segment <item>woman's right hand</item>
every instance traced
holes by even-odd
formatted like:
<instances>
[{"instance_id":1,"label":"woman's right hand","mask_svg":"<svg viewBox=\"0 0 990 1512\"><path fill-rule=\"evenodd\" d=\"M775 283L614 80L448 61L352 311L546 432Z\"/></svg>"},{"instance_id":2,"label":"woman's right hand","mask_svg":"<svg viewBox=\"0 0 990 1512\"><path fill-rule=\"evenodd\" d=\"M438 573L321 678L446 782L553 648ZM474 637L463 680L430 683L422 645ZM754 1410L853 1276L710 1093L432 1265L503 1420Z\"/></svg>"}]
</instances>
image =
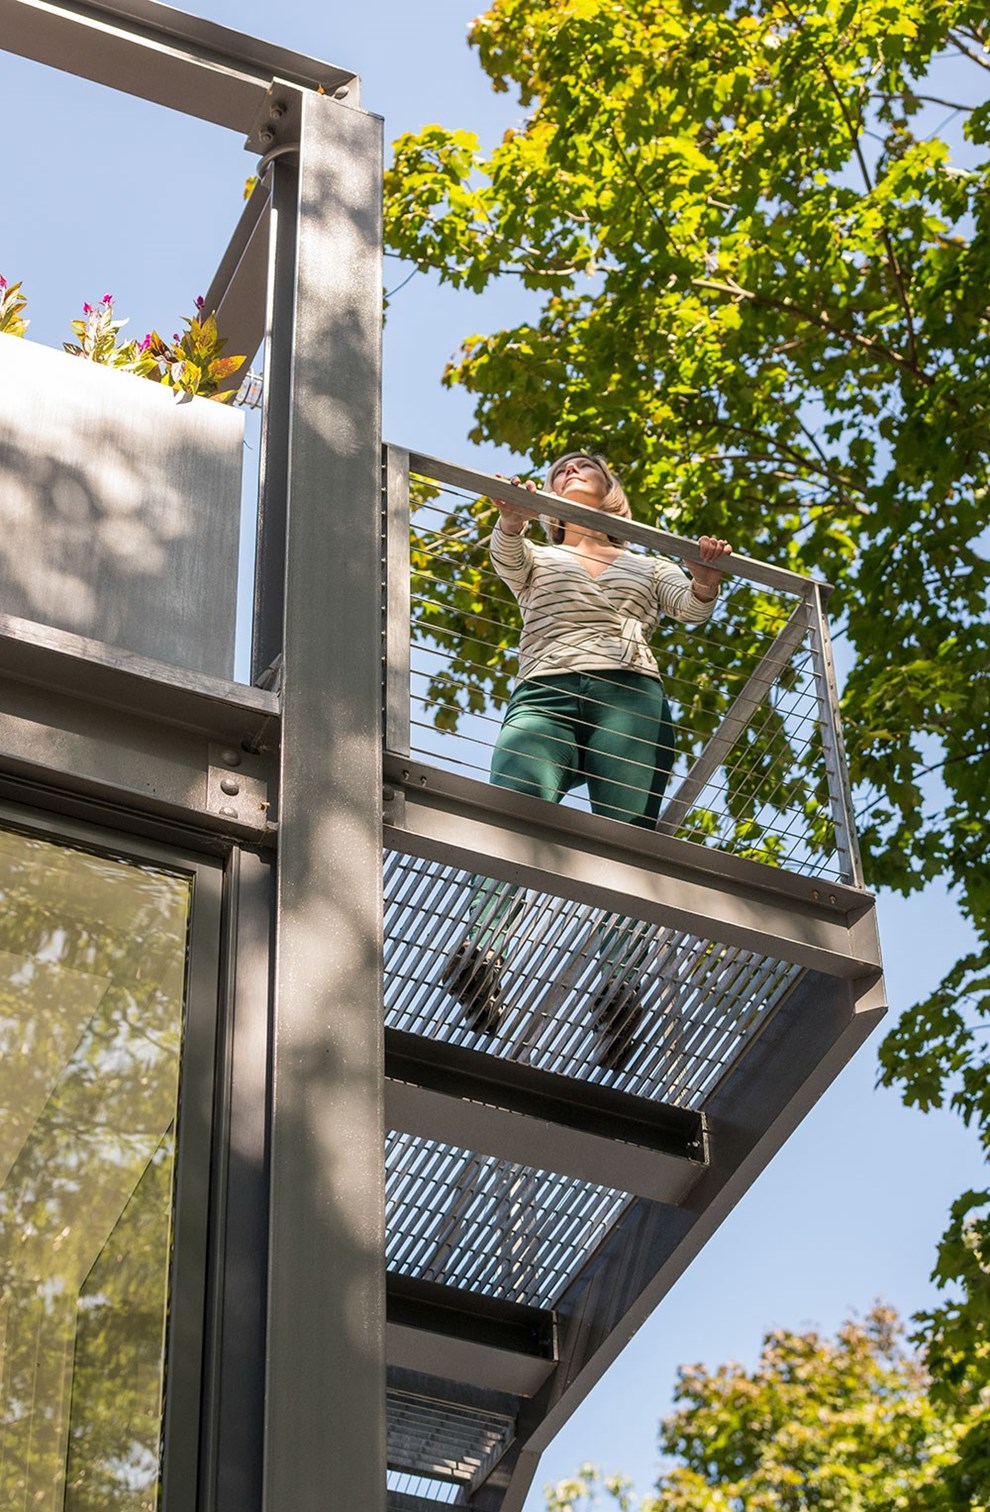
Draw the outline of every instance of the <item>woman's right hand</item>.
<instances>
[{"instance_id":1,"label":"woman's right hand","mask_svg":"<svg viewBox=\"0 0 990 1512\"><path fill-rule=\"evenodd\" d=\"M528 519L538 518L538 511L533 510L498 499L492 499L499 512L501 530L510 535L521 535ZM514 477L510 480L514 486L521 486L534 493L537 489L536 481L528 480L522 485L518 477Z\"/></svg>"}]
</instances>

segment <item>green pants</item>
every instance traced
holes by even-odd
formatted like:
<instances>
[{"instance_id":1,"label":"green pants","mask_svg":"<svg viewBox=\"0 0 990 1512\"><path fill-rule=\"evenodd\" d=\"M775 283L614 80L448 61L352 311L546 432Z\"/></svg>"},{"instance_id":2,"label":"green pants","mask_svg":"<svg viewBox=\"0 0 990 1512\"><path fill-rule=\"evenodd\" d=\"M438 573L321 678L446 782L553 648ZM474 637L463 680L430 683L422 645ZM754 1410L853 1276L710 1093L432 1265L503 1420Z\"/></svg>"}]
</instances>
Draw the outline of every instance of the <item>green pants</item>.
<instances>
[{"instance_id":1,"label":"green pants","mask_svg":"<svg viewBox=\"0 0 990 1512\"><path fill-rule=\"evenodd\" d=\"M603 673L575 673L521 682L513 692L497 740L491 764L492 784L558 803L569 790L587 782L592 812L641 827L654 829L674 758L673 728L669 706L660 681L637 671L618 671ZM484 949L499 953L522 911L524 893L517 886L476 877L467 937ZM644 947L629 944L624 926L614 917L600 934L599 955L609 971L631 976L640 963Z\"/></svg>"}]
</instances>

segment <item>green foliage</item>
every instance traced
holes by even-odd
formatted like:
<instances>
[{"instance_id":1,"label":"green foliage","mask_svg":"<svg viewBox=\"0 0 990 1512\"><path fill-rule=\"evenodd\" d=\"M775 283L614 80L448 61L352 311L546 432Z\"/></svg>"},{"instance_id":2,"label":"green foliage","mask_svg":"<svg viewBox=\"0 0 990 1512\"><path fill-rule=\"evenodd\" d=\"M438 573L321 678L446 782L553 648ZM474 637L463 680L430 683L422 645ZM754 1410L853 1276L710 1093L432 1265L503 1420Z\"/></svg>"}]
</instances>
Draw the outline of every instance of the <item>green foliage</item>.
<instances>
[{"instance_id":1,"label":"green foliage","mask_svg":"<svg viewBox=\"0 0 990 1512\"><path fill-rule=\"evenodd\" d=\"M195 396L206 397L222 403L230 403L236 395L236 388L222 387L246 362L245 356L222 356L227 340L219 336L215 314L202 314L202 300L197 300L197 315L182 318L186 329L184 333L175 333L170 344L154 330L147 339L146 353L155 365L155 375L164 386Z\"/></svg>"},{"instance_id":2,"label":"green foliage","mask_svg":"<svg viewBox=\"0 0 990 1512\"><path fill-rule=\"evenodd\" d=\"M880 1049L882 1084L900 1086L906 1101L924 1111L949 1106L976 1132L985 1151L990 1151L990 1077L987 1073L986 1040L990 1024L990 966L985 949L958 960L934 993L904 1017L887 1036ZM937 1388L967 1401L982 1393L990 1400L990 1185L985 1189L963 1193L953 1205L949 1225L940 1242L933 1279L949 1291L948 1301L919 1316L917 1338L926 1343ZM981 1452L990 1463L990 1420Z\"/></svg>"},{"instance_id":3,"label":"green foliage","mask_svg":"<svg viewBox=\"0 0 990 1512\"><path fill-rule=\"evenodd\" d=\"M990 830L986 802L990 748L990 575L985 550L990 388L990 105L958 107L977 166L963 168L919 120L933 55L950 49L982 79L989 45L984 6L965 0L755 0L497 0L475 21L470 38L495 89L517 92L526 117L487 153L472 133L433 125L398 140L385 187L389 246L454 286L482 293L494 279L512 277L538 296L539 312L514 328L469 336L444 376L475 396L474 440L504 444L542 464L575 445L605 452L623 477L640 517L686 534L714 530L746 551L835 582L830 610L849 651L844 716L868 882L909 894L938 879L976 929L980 945L930 1000L910 1011L885 1051L884 1074L922 1107L943 1098L986 1131L986 982L990 968ZM986 1268L960 1238L958 1216L943 1242L937 1277L961 1288L949 1331L971 1361L987 1350ZM468 658L453 667L441 700L448 711L502 691L498 664ZM434 631L458 644L479 612L476 583L462 574L456 590L437 590ZM743 667L753 638L730 601L722 633L704 643L725 679ZM823 824L820 797L786 751L783 756L810 834ZM689 701L682 718L699 740L725 703L709 685ZM745 784L735 792L735 846L769 861L773 852L748 825ZM788 737L778 729L755 754L755 772ZM933 1369L945 1366L937 1320L930 1319ZM688 685L691 650L665 669ZM960 1028L952 1004L966 995L971 1017Z\"/></svg>"},{"instance_id":4,"label":"green foliage","mask_svg":"<svg viewBox=\"0 0 990 1512\"><path fill-rule=\"evenodd\" d=\"M149 376L154 368L154 362L143 343L133 340L122 342L118 339L120 331L127 321L114 319L113 297L106 293L98 305L83 304L83 317L72 321L72 329L78 339L76 343L64 342L63 347L66 353L98 364L131 372L141 376Z\"/></svg>"},{"instance_id":5,"label":"green foliage","mask_svg":"<svg viewBox=\"0 0 990 1512\"><path fill-rule=\"evenodd\" d=\"M30 322L24 319L22 313L27 303L26 297L21 292L22 286L20 282L10 283L0 274L0 333L23 338Z\"/></svg>"},{"instance_id":6,"label":"green foliage","mask_svg":"<svg viewBox=\"0 0 990 1512\"><path fill-rule=\"evenodd\" d=\"M413 625L414 647L440 647L444 654L442 666L431 673L425 699L438 729L453 730L464 712L480 712L490 703L505 704L516 669L515 654L520 625L518 606L508 589L487 570L486 545L498 513L490 500L477 499L469 509L448 509L423 479L414 479L412 500L411 567L413 590L418 606Z\"/></svg>"},{"instance_id":7,"label":"green foliage","mask_svg":"<svg viewBox=\"0 0 990 1512\"><path fill-rule=\"evenodd\" d=\"M700 1365L681 1368L675 1393L676 1411L660 1425L660 1451L677 1462L659 1477L657 1507L684 1512L734 1512L738 1508L769 1508L790 1512L819 1507L834 1512L866 1512L870 1509L974 1507L990 1493L990 1479L971 1487L965 1503L945 1500L947 1478L959 1469L959 1447L974 1420L931 1398L922 1362L900 1347L901 1326L892 1310L877 1304L864 1320L844 1323L833 1342L813 1331L799 1334L779 1329L766 1335L758 1364L751 1372L731 1363L711 1371Z\"/></svg>"},{"instance_id":8,"label":"green foliage","mask_svg":"<svg viewBox=\"0 0 990 1512\"><path fill-rule=\"evenodd\" d=\"M547 1512L585 1512L613 1506L624 1512L817 1512L907 1512L984 1512L990 1490L990 1456L986 1456L985 1420L976 1406L962 1412L957 1404L931 1398L924 1365L901 1346L902 1327L892 1310L877 1303L865 1319L846 1321L833 1341L816 1333L776 1330L766 1335L757 1365L750 1371L732 1363L710 1370L699 1364L681 1368L675 1393L676 1409L660 1425L660 1450L666 1464L652 1497L636 1500L625 1476L603 1477L593 1465L545 1491ZM982 1464L971 1450L979 1439L985 1455Z\"/></svg>"}]
</instances>

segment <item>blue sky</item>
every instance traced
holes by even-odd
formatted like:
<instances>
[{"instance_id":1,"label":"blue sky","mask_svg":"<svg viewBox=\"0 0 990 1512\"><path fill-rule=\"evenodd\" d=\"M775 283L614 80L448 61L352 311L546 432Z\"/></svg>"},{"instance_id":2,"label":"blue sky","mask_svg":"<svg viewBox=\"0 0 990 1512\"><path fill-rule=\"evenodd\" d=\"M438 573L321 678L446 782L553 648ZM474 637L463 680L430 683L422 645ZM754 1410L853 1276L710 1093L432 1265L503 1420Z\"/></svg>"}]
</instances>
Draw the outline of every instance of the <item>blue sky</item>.
<instances>
[{"instance_id":1,"label":"blue sky","mask_svg":"<svg viewBox=\"0 0 990 1512\"><path fill-rule=\"evenodd\" d=\"M543 1508L540 1485L571 1473L584 1459L629 1472L644 1491L655 1473L656 1421L667 1408L678 1362L753 1361L766 1328L814 1323L830 1331L851 1311L882 1297L906 1314L934 1300L928 1277L949 1203L961 1191L986 1179L977 1142L951 1115L922 1115L903 1108L895 1093L875 1091L876 1042L845 1071L545 1455L526 1512ZM0 53L0 97L31 152L6 156L0 272L25 281L33 339L59 346L84 300L95 302L108 290L138 336L154 325L170 333L206 286L240 211L243 180L255 163L234 135ZM362 75L365 107L384 116L387 139L432 121L474 129L490 143L519 115L513 100L492 93L464 39L477 5L463 0L368 0L333 13L306 0L287 0L274 10L253 0L202 0L194 9L207 17L352 69ZM439 371L465 335L505 325L527 308L514 287L475 297L440 289L420 275L395 296L386 331L385 430L387 439L496 470L507 457L468 448L469 399L440 388ZM880 899L892 1018L933 986L969 940L950 898L931 890L910 900ZM981 87L972 65L946 64L938 93ZM386 288L406 276L400 264L386 263Z\"/></svg>"}]
</instances>

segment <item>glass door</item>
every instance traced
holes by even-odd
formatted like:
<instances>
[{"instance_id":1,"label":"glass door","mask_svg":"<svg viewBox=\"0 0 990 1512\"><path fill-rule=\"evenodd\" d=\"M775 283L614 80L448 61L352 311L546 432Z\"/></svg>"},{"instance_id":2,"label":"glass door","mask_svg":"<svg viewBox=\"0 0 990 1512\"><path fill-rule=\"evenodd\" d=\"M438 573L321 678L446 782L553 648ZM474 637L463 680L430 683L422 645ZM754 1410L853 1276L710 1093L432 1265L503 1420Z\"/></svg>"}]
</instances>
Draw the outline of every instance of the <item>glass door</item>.
<instances>
[{"instance_id":1,"label":"glass door","mask_svg":"<svg viewBox=\"0 0 990 1512\"><path fill-rule=\"evenodd\" d=\"M179 1389L188 1367L165 1373L172 1296L177 1144L185 1116L179 1076L190 1035L187 991L195 866L184 869L103 855L51 837L0 828L0 1506L7 1512L153 1512L159 1506L165 1395ZM202 1348L203 1263L199 1264L200 1327L194 1331ZM212 998L205 1016L216 1015L215 942ZM198 1360L190 1385L198 1399ZM204 1228L204 1213L189 1232Z\"/></svg>"}]
</instances>

